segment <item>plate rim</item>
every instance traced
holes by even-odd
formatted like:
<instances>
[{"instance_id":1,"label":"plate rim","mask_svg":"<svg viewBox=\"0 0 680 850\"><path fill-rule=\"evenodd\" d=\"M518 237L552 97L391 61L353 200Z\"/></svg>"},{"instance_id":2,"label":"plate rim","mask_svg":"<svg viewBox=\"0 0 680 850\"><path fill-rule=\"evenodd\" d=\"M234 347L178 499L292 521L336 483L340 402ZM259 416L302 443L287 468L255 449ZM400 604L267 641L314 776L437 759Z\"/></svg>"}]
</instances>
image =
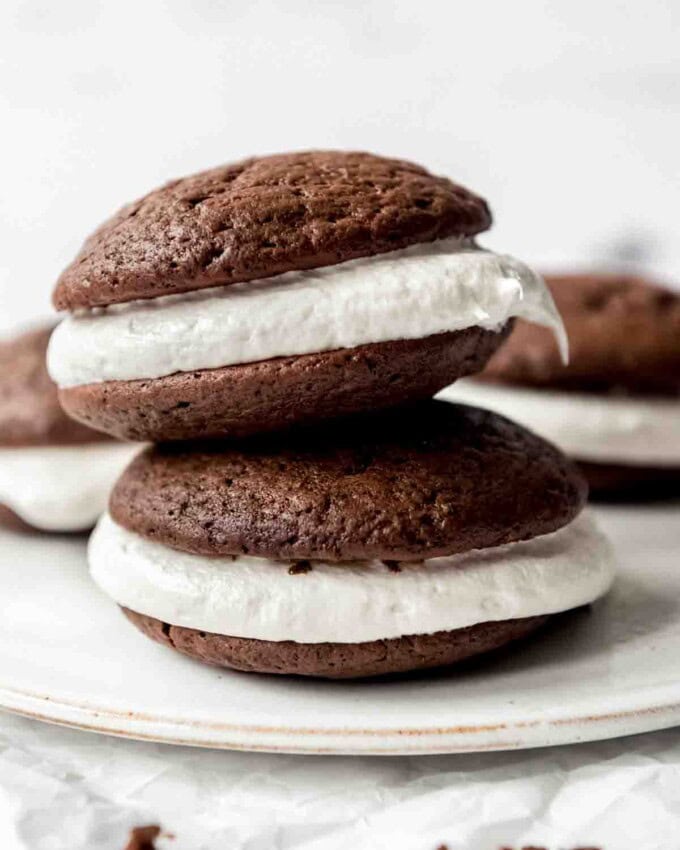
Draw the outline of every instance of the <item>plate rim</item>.
<instances>
[{"instance_id":1,"label":"plate rim","mask_svg":"<svg viewBox=\"0 0 680 850\"><path fill-rule=\"evenodd\" d=\"M680 724L680 682L675 699L658 702L636 699L643 704L627 709L603 711L574 716L481 724L428 727L409 726L378 728L276 726L195 720L149 715L145 713L101 707L0 685L0 709L37 720L80 730L122 738L178 746L194 746L213 749L315 755L420 755L471 752L516 750L601 740L670 728ZM216 734L209 738L205 733L207 729ZM377 747L370 743L382 741Z\"/></svg>"}]
</instances>

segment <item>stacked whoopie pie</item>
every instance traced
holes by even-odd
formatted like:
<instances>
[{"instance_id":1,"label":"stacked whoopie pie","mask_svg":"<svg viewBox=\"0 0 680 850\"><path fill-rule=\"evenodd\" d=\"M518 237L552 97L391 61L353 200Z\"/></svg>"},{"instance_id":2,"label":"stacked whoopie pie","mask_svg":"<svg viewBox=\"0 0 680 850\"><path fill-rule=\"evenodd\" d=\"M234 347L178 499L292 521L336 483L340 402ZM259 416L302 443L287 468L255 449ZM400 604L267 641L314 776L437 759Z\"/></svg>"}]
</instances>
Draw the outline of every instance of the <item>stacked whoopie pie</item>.
<instances>
[{"instance_id":1,"label":"stacked whoopie pie","mask_svg":"<svg viewBox=\"0 0 680 850\"><path fill-rule=\"evenodd\" d=\"M563 327L543 282L520 261L481 250L472 239L492 221L485 202L464 188L410 163L360 153L310 152L251 159L172 182L125 208L96 231L56 285L55 305L71 312L52 337L48 362L64 407L76 419L116 436L159 443L141 453L122 475L90 543L91 574L138 628L159 642L204 661L243 670L343 678L376 675L449 664L528 634L557 612L589 603L607 591L612 579L611 552L589 517L581 515L587 487L574 466L551 444L496 414L430 399L458 377L479 371L505 338L516 316L547 325L563 340Z\"/></svg>"},{"instance_id":2,"label":"stacked whoopie pie","mask_svg":"<svg viewBox=\"0 0 680 850\"><path fill-rule=\"evenodd\" d=\"M589 483L592 494L608 498L646 498L680 494L680 294L641 278L621 275L593 274L554 276L545 278L564 320L570 343L570 363L563 364L552 336L542 328L520 321L507 344L492 357L483 374L447 389L443 397L479 405L507 415L557 444L578 462Z\"/></svg>"},{"instance_id":3,"label":"stacked whoopie pie","mask_svg":"<svg viewBox=\"0 0 680 850\"><path fill-rule=\"evenodd\" d=\"M0 343L0 524L15 530L37 530L55 532L77 532L91 529L106 506L110 490L120 472L139 449L138 445L120 443L69 418L59 404L56 387L48 375L45 363L46 348L53 327L40 327Z\"/></svg>"}]
</instances>

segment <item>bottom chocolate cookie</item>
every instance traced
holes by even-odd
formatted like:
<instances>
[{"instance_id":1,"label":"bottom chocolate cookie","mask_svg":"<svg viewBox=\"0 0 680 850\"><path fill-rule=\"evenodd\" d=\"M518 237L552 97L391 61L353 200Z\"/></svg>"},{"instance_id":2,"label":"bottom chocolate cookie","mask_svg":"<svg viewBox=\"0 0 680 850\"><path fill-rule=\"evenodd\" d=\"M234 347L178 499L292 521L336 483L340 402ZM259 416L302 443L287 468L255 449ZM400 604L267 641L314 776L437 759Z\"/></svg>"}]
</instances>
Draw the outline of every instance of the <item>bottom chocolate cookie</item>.
<instances>
[{"instance_id":1,"label":"bottom chocolate cookie","mask_svg":"<svg viewBox=\"0 0 680 850\"><path fill-rule=\"evenodd\" d=\"M32 533L38 533L41 531L27 523L9 507L0 503L0 527L16 531Z\"/></svg>"},{"instance_id":2,"label":"bottom chocolate cookie","mask_svg":"<svg viewBox=\"0 0 680 850\"><path fill-rule=\"evenodd\" d=\"M482 623L455 630L358 643L298 643L290 641L268 641L227 636L171 625L121 606L127 618L147 636L186 655L212 665L226 667L241 671L338 679L363 678L447 666L500 647L531 634L549 619L549 615Z\"/></svg>"},{"instance_id":3,"label":"bottom chocolate cookie","mask_svg":"<svg viewBox=\"0 0 680 850\"><path fill-rule=\"evenodd\" d=\"M605 501L648 501L680 498L680 467L655 467L607 464L579 461L578 465L588 482L591 499Z\"/></svg>"}]
</instances>

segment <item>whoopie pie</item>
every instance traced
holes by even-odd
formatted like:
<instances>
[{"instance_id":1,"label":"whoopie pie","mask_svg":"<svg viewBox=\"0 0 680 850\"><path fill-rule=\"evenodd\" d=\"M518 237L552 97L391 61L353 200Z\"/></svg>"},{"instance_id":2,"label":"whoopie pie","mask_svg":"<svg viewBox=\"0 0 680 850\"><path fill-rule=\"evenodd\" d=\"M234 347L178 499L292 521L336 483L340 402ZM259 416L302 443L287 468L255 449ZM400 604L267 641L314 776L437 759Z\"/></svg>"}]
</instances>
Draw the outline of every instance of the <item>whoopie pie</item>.
<instances>
[{"instance_id":1,"label":"whoopie pie","mask_svg":"<svg viewBox=\"0 0 680 850\"><path fill-rule=\"evenodd\" d=\"M90 529L106 506L111 486L139 446L117 442L69 418L60 407L56 387L47 374L45 356L52 326L33 329L0 342L0 524L19 530L34 529L57 532L72 532Z\"/></svg>"},{"instance_id":2,"label":"whoopie pie","mask_svg":"<svg viewBox=\"0 0 680 850\"><path fill-rule=\"evenodd\" d=\"M540 279L520 261L479 248L473 238L491 225L487 203L464 187L408 162L355 152L315 151L252 158L174 181L123 208L92 235L59 280L54 293L55 306L70 313L57 330L50 346L49 367L65 410L79 421L119 438L158 441L247 436L427 399L459 377L479 371L507 336L516 315L560 329L555 308Z\"/></svg>"},{"instance_id":3,"label":"whoopie pie","mask_svg":"<svg viewBox=\"0 0 680 850\"><path fill-rule=\"evenodd\" d=\"M448 665L529 635L556 613L588 604L606 592L613 578L609 546L588 516L581 513L587 486L573 464L549 443L497 414L447 402L429 401L398 409L243 442L172 443L148 448L131 463L113 490L110 506L90 538L89 557L92 577L143 633L171 648L207 663L248 671L334 678L366 677Z\"/></svg>"}]
</instances>

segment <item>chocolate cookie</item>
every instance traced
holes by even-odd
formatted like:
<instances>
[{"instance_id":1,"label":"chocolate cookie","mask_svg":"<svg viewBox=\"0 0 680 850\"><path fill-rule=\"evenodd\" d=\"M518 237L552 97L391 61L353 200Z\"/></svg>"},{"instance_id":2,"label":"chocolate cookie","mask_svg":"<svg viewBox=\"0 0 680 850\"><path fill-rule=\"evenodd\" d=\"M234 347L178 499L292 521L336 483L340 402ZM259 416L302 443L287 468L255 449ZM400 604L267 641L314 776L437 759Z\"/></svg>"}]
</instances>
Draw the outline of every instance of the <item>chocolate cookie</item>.
<instances>
[{"instance_id":1,"label":"chocolate cookie","mask_svg":"<svg viewBox=\"0 0 680 850\"><path fill-rule=\"evenodd\" d=\"M495 546L551 532L569 523L583 507L586 489L574 467L553 446L498 415L468 407L432 401L391 413L354 418L292 436L263 439L230 447L224 443L156 446L145 450L125 471L111 494L110 509L113 520L128 530L182 551L206 555L245 554L278 559L316 558L333 561L372 558L410 560Z\"/></svg>"},{"instance_id":2,"label":"chocolate cookie","mask_svg":"<svg viewBox=\"0 0 680 850\"><path fill-rule=\"evenodd\" d=\"M581 392L642 394L680 397L680 295L641 278L627 276L593 275L546 276L546 280L562 318L569 338L570 356L568 365L562 363L553 337L545 328L519 320L510 339L488 363L482 378L504 383Z\"/></svg>"},{"instance_id":3,"label":"chocolate cookie","mask_svg":"<svg viewBox=\"0 0 680 850\"><path fill-rule=\"evenodd\" d=\"M579 461L577 465L588 482L591 494L596 498L603 501L620 502L653 501L680 498L680 464L676 467L661 467L598 463Z\"/></svg>"},{"instance_id":4,"label":"chocolate cookie","mask_svg":"<svg viewBox=\"0 0 680 850\"><path fill-rule=\"evenodd\" d=\"M163 441L225 437L234 438L291 428L362 411L397 405L432 397L447 383L480 370L512 329L510 323L500 332L485 331L478 327L419 339L378 343L321 353L295 356L187 373L177 373L152 380L108 381L60 389L62 407L74 418L121 439Z\"/></svg>"},{"instance_id":5,"label":"chocolate cookie","mask_svg":"<svg viewBox=\"0 0 680 850\"><path fill-rule=\"evenodd\" d=\"M317 268L450 236L472 236L489 228L492 218L484 200L446 178L433 176L414 163L359 152L313 151L252 158L176 180L123 208L88 239L79 255L62 274L53 297L57 310L87 308L275 276L291 270Z\"/></svg>"},{"instance_id":6,"label":"chocolate cookie","mask_svg":"<svg viewBox=\"0 0 680 850\"><path fill-rule=\"evenodd\" d=\"M75 421L67 416L59 403L57 389L48 374L45 362L46 350L53 327L49 326L27 331L12 339L0 342L0 446L76 445L81 443L105 440L106 436Z\"/></svg>"},{"instance_id":7,"label":"chocolate cookie","mask_svg":"<svg viewBox=\"0 0 680 850\"><path fill-rule=\"evenodd\" d=\"M549 617L543 616L484 623L461 629L360 643L298 643L290 641L266 641L225 636L171 625L124 608L123 613L142 633L160 643L205 663L242 671L339 679L372 677L447 666L499 648L529 635L546 623Z\"/></svg>"},{"instance_id":8,"label":"chocolate cookie","mask_svg":"<svg viewBox=\"0 0 680 850\"><path fill-rule=\"evenodd\" d=\"M4 528L23 533L31 533L39 530L23 520L16 512L4 504L0 503L0 525Z\"/></svg>"}]
</instances>

